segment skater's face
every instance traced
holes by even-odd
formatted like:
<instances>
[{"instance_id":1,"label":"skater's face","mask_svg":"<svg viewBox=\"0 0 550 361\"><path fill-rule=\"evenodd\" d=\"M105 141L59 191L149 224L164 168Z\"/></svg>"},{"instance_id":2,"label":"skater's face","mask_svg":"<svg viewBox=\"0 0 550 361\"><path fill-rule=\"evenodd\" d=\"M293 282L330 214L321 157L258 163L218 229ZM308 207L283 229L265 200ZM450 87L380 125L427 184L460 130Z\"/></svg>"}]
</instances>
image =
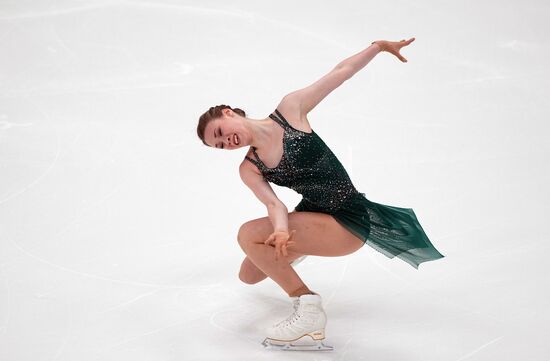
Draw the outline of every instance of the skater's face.
<instances>
[{"instance_id":1,"label":"skater's face","mask_svg":"<svg viewBox=\"0 0 550 361\"><path fill-rule=\"evenodd\" d=\"M243 146L248 136L248 132L242 123L241 116L227 108L222 110L223 116L210 121L205 128L205 142L211 147L220 149L231 150L239 148Z\"/></svg>"}]
</instances>

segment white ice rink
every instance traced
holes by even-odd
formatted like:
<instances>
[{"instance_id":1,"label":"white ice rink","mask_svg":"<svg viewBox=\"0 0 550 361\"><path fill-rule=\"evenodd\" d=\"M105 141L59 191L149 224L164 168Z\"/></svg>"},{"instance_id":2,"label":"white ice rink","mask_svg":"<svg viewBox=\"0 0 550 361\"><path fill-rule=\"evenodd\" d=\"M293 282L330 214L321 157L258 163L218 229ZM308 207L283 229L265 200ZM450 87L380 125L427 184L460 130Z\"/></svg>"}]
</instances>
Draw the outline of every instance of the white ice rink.
<instances>
[{"instance_id":1,"label":"white ice rink","mask_svg":"<svg viewBox=\"0 0 550 361\"><path fill-rule=\"evenodd\" d=\"M518 361L550 359L549 262L550 167L549 34L547 1L245 1L140 1L0 0L0 361L153 361L226 360ZM229 152L205 147L196 135L197 118L211 106L223 104L244 109L250 119L266 119L284 95L313 83L342 61L379 39L398 40L412 37L417 40L401 51L409 63L403 63L388 53L381 53L307 115L311 125L344 164L355 186L373 202L413 208L431 241L446 258L422 264L417 270L398 258L390 259L367 246L346 257L309 257L295 268L309 287L322 295L328 319L326 343L336 347L332 353L268 351L261 347L265 328L290 315L291 305L287 295L271 278L253 286L242 283L237 276L244 254L235 237L242 222L268 215L266 209L239 178L238 167L248 147ZM271 186L290 210L302 199L290 189Z\"/></svg>"}]
</instances>

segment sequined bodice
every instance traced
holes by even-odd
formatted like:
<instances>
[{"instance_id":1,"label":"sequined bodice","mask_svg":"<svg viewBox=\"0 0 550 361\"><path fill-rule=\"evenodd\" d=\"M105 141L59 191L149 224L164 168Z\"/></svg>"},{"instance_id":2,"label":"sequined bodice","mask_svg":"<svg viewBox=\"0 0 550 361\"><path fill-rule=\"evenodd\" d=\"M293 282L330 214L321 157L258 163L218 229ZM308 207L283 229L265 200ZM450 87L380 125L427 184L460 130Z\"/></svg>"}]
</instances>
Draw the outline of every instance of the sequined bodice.
<instances>
[{"instance_id":1,"label":"sequined bodice","mask_svg":"<svg viewBox=\"0 0 550 361\"><path fill-rule=\"evenodd\" d=\"M251 147L256 160L246 156L245 158L254 163L258 168L266 181L282 186L290 188L302 195L304 200L313 208L330 213L339 209L353 196L360 194L352 183L346 171L341 163L330 149L318 135L313 131L309 133L298 130L292 127L280 112L276 109L274 114L268 116L284 128L283 141L283 155L278 165L273 168L266 167L257 154L255 147Z\"/></svg>"}]
</instances>

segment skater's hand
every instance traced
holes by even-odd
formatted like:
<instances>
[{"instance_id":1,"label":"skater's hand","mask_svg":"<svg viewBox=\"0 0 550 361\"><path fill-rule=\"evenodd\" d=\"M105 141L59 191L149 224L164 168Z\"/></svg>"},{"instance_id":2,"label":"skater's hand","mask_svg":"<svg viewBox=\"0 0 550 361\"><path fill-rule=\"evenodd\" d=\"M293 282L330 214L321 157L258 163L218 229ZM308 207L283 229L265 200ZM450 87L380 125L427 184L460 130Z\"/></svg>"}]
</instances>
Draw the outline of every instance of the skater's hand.
<instances>
[{"instance_id":1,"label":"skater's hand","mask_svg":"<svg viewBox=\"0 0 550 361\"><path fill-rule=\"evenodd\" d=\"M296 242L289 240L294 234L297 230L292 230L290 234L285 231L276 231L272 233L264 243L266 245L270 245L275 247L275 260L278 260L281 254L281 252L284 257L288 257L287 248Z\"/></svg>"},{"instance_id":2,"label":"skater's hand","mask_svg":"<svg viewBox=\"0 0 550 361\"><path fill-rule=\"evenodd\" d=\"M414 36L408 40L404 40L404 39L398 42L395 42L383 40L374 41L373 44L376 43L380 46L381 50L381 51L385 51L390 53L394 55L400 60L403 62L407 62L407 58L406 60L400 53L400 49L406 46L407 46L415 40Z\"/></svg>"}]
</instances>

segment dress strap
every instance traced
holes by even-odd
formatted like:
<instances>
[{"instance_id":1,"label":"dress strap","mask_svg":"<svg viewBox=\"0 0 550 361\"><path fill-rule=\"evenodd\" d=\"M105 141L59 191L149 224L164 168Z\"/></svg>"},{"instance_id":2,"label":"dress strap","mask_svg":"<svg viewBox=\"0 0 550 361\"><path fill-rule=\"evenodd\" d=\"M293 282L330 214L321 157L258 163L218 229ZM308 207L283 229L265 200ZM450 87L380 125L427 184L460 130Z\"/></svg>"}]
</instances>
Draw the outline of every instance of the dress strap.
<instances>
[{"instance_id":1,"label":"dress strap","mask_svg":"<svg viewBox=\"0 0 550 361\"><path fill-rule=\"evenodd\" d=\"M245 159L249 160L251 162L257 166L258 166L258 162L255 160L247 156L245 156Z\"/></svg>"},{"instance_id":2,"label":"dress strap","mask_svg":"<svg viewBox=\"0 0 550 361\"><path fill-rule=\"evenodd\" d=\"M288 124L284 121L279 118L275 115L271 114L269 114L269 117L278 123L284 130L288 129Z\"/></svg>"},{"instance_id":3,"label":"dress strap","mask_svg":"<svg viewBox=\"0 0 550 361\"><path fill-rule=\"evenodd\" d=\"M286 119L279 111L278 109L275 109L276 114L288 125L290 125L290 124Z\"/></svg>"},{"instance_id":4,"label":"dress strap","mask_svg":"<svg viewBox=\"0 0 550 361\"><path fill-rule=\"evenodd\" d=\"M269 117L274 120L286 130L287 129L292 129L292 128L288 122L277 109L275 109L275 113L278 115L270 114Z\"/></svg>"},{"instance_id":5,"label":"dress strap","mask_svg":"<svg viewBox=\"0 0 550 361\"><path fill-rule=\"evenodd\" d=\"M264 164L263 163L259 157L256 151L255 147L251 147L252 151L256 159L256 160L253 159L247 156L244 158L250 161L254 164L260 169L262 169L264 168Z\"/></svg>"}]
</instances>

